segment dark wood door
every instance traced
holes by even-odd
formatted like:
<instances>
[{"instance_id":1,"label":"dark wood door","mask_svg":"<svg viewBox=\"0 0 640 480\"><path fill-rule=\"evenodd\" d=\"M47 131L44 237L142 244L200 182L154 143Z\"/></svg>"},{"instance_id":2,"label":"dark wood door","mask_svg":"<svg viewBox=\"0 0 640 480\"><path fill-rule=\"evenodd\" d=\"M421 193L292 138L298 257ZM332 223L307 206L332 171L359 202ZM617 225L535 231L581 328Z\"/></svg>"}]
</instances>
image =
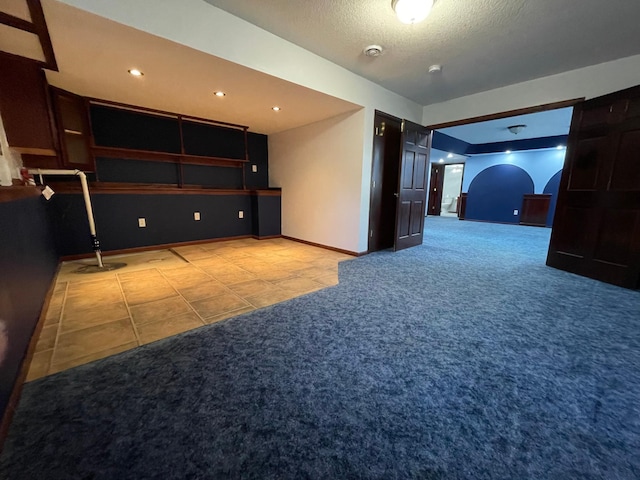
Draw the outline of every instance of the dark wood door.
<instances>
[{"instance_id":1,"label":"dark wood door","mask_svg":"<svg viewBox=\"0 0 640 480\"><path fill-rule=\"evenodd\" d=\"M372 252L393 247L395 234L396 196L395 198L398 181L401 129L401 119L386 114L382 112L376 112L374 123L374 136L371 187L368 252Z\"/></svg>"},{"instance_id":2,"label":"dark wood door","mask_svg":"<svg viewBox=\"0 0 640 480\"><path fill-rule=\"evenodd\" d=\"M427 170L429 162L429 154L431 143L431 130L423 126L404 120L403 124L401 141L402 149L400 159L400 163L396 213L396 232L394 250L398 250L422 244L426 205L427 179Z\"/></svg>"},{"instance_id":3,"label":"dark wood door","mask_svg":"<svg viewBox=\"0 0 640 480\"><path fill-rule=\"evenodd\" d=\"M442 191L444 183L444 178L445 168L444 164L439 164L435 163L431 165L431 170L429 190L429 197L427 215L440 215L442 200Z\"/></svg>"},{"instance_id":4,"label":"dark wood door","mask_svg":"<svg viewBox=\"0 0 640 480\"><path fill-rule=\"evenodd\" d=\"M584 102L575 107L571 127L566 158L561 180L548 257L546 265L632 289L640 288L640 86Z\"/></svg>"}]
</instances>

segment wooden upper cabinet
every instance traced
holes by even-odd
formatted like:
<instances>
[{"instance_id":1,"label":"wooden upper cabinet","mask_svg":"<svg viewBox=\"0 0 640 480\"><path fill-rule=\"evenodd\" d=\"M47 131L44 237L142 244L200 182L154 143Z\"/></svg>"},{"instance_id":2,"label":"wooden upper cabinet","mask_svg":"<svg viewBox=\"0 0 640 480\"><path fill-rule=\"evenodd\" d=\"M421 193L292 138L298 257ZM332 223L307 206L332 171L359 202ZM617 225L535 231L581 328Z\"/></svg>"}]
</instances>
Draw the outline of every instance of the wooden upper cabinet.
<instances>
[{"instance_id":1,"label":"wooden upper cabinet","mask_svg":"<svg viewBox=\"0 0 640 480\"><path fill-rule=\"evenodd\" d=\"M66 168L76 168L81 170L94 171L94 161L90 149L91 132L86 103L84 98L75 94L56 88L52 88L51 92L56 118L60 141L62 166Z\"/></svg>"},{"instance_id":2,"label":"wooden upper cabinet","mask_svg":"<svg viewBox=\"0 0 640 480\"><path fill-rule=\"evenodd\" d=\"M9 145L19 153L46 156L56 156L56 151L46 87L46 79L40 64L34 61L7 54L0 53L0 112Z\"/></svg>"}]
</instances>

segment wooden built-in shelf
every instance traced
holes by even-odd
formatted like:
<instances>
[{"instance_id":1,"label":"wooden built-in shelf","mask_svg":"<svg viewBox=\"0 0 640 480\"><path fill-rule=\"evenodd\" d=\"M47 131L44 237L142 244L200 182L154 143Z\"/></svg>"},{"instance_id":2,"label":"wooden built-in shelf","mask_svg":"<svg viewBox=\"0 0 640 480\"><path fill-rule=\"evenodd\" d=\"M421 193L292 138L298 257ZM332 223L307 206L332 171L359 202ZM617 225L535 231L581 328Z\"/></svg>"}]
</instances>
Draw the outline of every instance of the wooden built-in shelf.
<instances>
[{"instance_id":1,"label":"wooden built-in shelf","mask_svg":"<svg viewBox=\"0 0 640 480\"><path fill-rule=\"evenodd\" d=\"M149 161L175 163L229 167L234 168L241 168L243 163L248 163L247 159L235 159L201 156L185 154L159 152L110 147L92 147L91 150L94 157L105 157Z\"/></svg>"},{"instance_id":2,"label":"wooden built-in shelf","mask_svg":"<svg viewBox=\"0 0 640 480\"><path fill-rule=\"evenodd\" d=\"M89 182L90 192L94 194L138 194L147 195L152 194L193 195L247 195L270 196L281 196L281 189L277 188L261 189L217 189L196 185L184 185L183 189L174 184L155 184L133 183L98 182ZM82 192L79 182L49 182L47 183L56 193L67 194L73 194ZM29 187L34 190L37 187ZM37 192L39 195L39 188Z\"/></svg>"}]
</instances>

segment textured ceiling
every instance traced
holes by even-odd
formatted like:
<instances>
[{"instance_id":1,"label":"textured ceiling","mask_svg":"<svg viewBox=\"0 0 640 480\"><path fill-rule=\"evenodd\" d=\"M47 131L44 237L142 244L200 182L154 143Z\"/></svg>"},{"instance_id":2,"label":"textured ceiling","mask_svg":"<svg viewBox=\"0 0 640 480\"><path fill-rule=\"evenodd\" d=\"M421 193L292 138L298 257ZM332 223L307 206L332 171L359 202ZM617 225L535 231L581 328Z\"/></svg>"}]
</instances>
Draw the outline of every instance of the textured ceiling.
<instances>
[{"instance_id":1,"label":"textured ceiling","mask_svg":"<svg viewBox=\"0 0 640 480\"><path fill-rule=\"evenodd\" d=\"M406 25L399 22L391 8L391 0L206 0L207 2L246 20L423 105L434 103L640 53L640 0L465 0L438 0L431 14L424 22L414 25ZM377 58L364 57L361 50L370 43L384 46L385 53ZM443 64L442 74L429 76L427 69L430 64Z\"/></svg>"},{"instance_id":2,"label":"textured ceiling","mask_svg":"<svg viewBox=\"0 0 640 480\"><path fill-rule=\"evenodd\" d=\"M60 72L47 71L47 78L51 84L82 95L249 126L251 131L270 134L304 125L360 108L356 105L210 55L120 24L53 0L43 0L43 6ZM145 72L143 77L136 79L126 72L132 68L137 68ZM218 90L226 91L227 97L219 98L212 94ZM270 108L276 104L283 109L276 113Z\"/></svg>"},{"instance_id":3,"label":"textured ceiling","mask_svg":"<svg viewBox=\"0 0 640 480\"><path fill-rule=\"evenodd\" d=\"M565 108L524 115L517 116L470 124L451 127L437 130L440 132L472 144L492 143L564 135L569 133L573 108ZM516 135L510 132L507 127L512 125L526 125L527 127Z\"/></svg>"}]
</instances>

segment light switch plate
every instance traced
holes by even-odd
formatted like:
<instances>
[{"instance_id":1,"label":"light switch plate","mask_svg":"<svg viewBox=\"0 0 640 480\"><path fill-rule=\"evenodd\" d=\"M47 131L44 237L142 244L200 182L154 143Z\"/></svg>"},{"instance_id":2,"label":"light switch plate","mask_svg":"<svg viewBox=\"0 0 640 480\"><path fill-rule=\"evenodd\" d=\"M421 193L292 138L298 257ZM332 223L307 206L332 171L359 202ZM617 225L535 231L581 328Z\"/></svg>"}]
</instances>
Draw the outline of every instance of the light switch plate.
<instances>
[{"instance_id":1,"label":"light switch plate","mask_svg":"<svg viewBox=\"0 0 640 480\"><path fill-rule=\"evenodd\" d=\"M519 214L519 210L515 209L513 211L513 215L516 216Z\"/></svg>"}]
</instances>

